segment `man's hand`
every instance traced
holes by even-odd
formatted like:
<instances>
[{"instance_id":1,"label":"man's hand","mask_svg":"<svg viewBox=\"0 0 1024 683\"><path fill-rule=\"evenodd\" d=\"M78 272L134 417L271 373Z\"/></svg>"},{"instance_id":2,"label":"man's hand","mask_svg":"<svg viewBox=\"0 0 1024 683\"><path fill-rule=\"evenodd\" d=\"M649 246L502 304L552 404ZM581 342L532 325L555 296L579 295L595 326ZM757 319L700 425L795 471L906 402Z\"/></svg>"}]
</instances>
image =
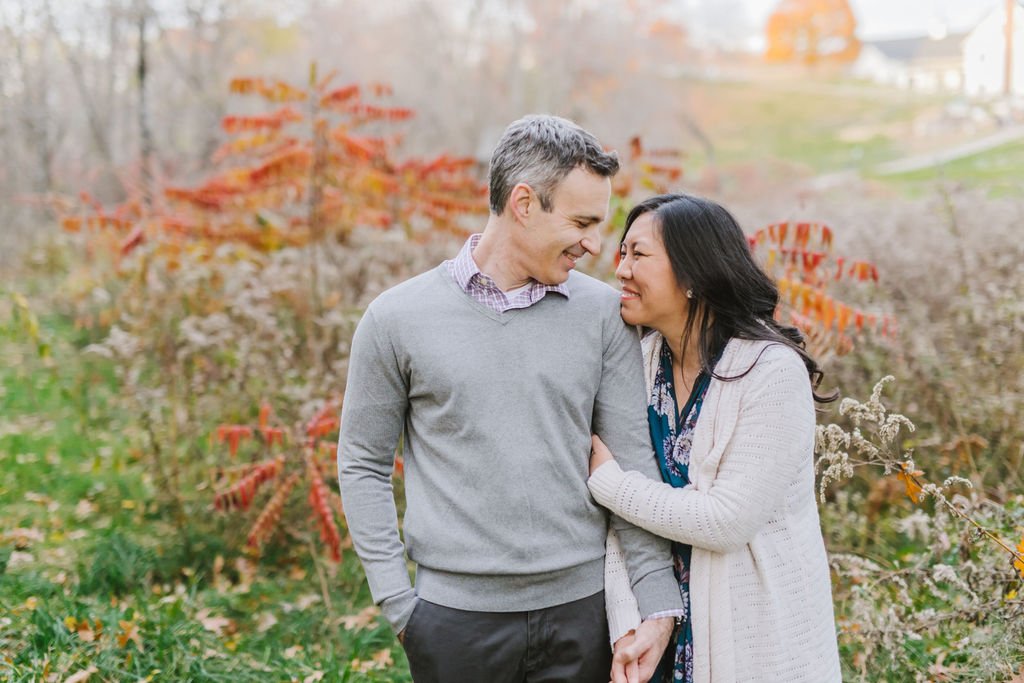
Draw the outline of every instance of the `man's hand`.
<instances>
[{"instance_id":1,"label":"man's hand","mask_svg":"<svg viewBox=\"0 0 1024 683\"><path fill-rule=\"evenodd\" d=\"M611 671L612 683L647 683L653 675L667 647L672 634L675 620L670 617L645 620L635 631L617 640L615 644Z\"/></svg>"},{"instance_id":2,"label":"man's hand","mask_svg":"<svg viewBox=\"0 0 1024 683\"><path fill-rule=\"evenodd\" d=\"M605 463L613 459L611 452L604 443L597 435L592 435L592 447L589 470L591 475L599 467Z\"/></svg>"}]
</instances>

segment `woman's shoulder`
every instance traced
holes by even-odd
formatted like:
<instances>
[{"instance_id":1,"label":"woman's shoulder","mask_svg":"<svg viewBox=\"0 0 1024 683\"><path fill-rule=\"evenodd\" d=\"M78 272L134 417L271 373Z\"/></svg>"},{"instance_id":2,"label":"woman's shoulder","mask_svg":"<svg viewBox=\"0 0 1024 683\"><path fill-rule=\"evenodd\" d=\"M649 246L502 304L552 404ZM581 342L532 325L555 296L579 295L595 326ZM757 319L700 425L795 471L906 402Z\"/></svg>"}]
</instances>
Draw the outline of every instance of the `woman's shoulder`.
<instances>
[{"instance_id":1,"label":"woman's shoulder","mask_svg":"<svg viewBox=\"0 0 1024 683\"><path fill-rule=\"evenodd\" d=\"M717 374L742 374L762 377L763 373L790 370L798 370L800 374L806 375L806 367L803 360L796 350L782 342L770 340L752 340L733 338L728 343L722 359L716 369Z\"/></svg>"}]
</instances>

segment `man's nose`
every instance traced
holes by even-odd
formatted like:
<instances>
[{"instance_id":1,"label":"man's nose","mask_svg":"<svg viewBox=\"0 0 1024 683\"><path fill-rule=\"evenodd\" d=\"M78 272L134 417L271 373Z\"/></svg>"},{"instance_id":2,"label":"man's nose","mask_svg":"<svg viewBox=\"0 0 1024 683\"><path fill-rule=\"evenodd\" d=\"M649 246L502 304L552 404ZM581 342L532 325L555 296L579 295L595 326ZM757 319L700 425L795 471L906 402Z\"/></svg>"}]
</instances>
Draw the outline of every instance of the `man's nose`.
<instances>
[{"instance_id":1,"label":"man's nose","mask_svg":"<svg viewBox=\"0 0 1024 683\"><path fill-rule=\"evenodd\" d=\"M581 245L586 251L595 256L599 255L601 250L601 235L598 226L593 226L588 228L580 242Z\"/></svg>"}]
</instances>

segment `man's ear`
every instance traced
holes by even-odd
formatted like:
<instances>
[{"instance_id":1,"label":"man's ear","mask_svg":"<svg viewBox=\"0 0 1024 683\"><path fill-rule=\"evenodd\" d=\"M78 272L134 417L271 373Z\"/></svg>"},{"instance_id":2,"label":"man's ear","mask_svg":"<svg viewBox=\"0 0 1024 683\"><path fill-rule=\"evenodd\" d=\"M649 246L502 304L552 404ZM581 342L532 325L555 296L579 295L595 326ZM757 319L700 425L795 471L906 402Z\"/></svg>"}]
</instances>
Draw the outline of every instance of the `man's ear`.
<instances>
[{"instance_id":1,"label":"man's ear","mask_svg":"<svg viewBox=\"0 0 1024 683\"><path fill-rule=\"evenodd\" d=\"M524 224L528 222L532 213L538 210L539 206L536 195L532 188L527 183L518 183L511 191L508 205L517 221Z\"/></svg>"}]
</instances>

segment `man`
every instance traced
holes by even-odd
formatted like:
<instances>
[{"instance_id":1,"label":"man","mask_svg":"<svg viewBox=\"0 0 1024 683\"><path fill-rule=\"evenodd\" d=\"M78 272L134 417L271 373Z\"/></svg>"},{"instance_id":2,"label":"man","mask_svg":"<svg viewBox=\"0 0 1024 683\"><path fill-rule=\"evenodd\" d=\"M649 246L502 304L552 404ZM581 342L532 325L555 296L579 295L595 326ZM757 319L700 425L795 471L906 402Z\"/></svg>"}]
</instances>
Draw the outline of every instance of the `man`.
<instances>
[{"instance_id":1,"label":"man","mask_svg":"<svg viewBox=\"0 0 1024 683\"><path fill-rule=\"evenodd\" d=\"M579 257L600 252L599 226L607 219L611 178L618 169L617 156L604 152L594 137L571 122L552 116L530 116L510 124L496 148L490 164L490 217L482 234L471 236L457 257L380 295L368 308L353 338L339 444L339 477L348 525L373 595L406 650L415 681L608 681L611 662L602 588L607 520L586 489L591 432L598 432L626 468L658 476L648 440L640 351L635 332L621 321L615 290L573 270ZM635 679L637 658L652 672L683 604L671 567L668 543L614 517L643 623L632 646L615 654L620 676L628 663ZM405 547L400 538L391 480L395 451L401 439L405 460ZM416 566L415 589L409 579L405 553Z\"/></svg>"}]
</instances>

